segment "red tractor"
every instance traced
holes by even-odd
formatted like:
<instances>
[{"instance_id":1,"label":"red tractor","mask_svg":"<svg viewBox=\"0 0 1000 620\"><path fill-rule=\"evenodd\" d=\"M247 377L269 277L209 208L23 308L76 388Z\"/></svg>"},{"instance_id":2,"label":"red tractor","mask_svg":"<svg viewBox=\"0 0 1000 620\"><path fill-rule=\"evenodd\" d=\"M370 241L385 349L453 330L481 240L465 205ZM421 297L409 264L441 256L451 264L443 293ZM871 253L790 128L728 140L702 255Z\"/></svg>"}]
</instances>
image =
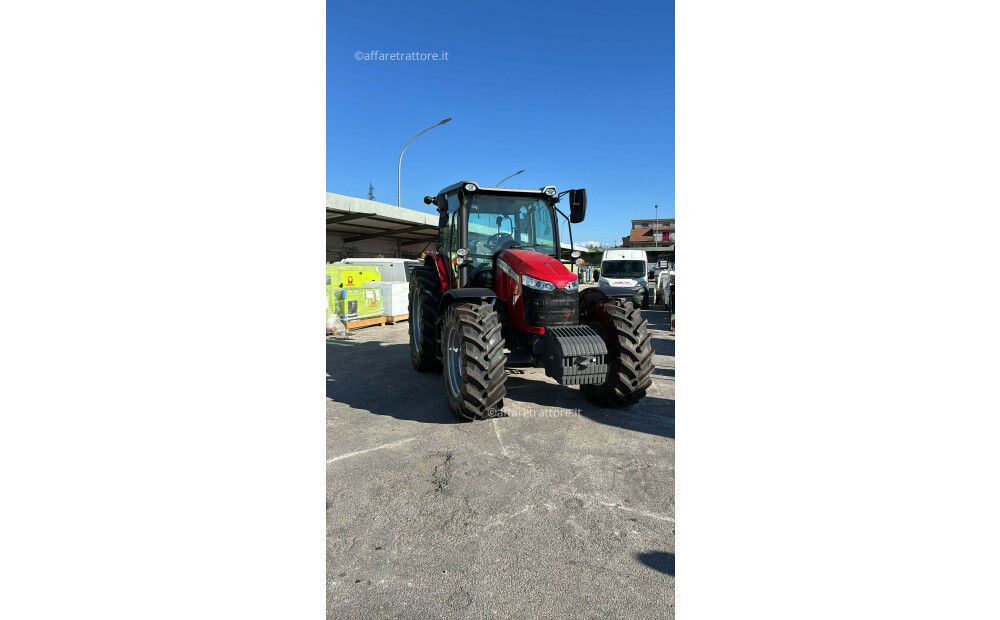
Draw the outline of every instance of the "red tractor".
<instances>
[{"instance_id":1,"label":"red tractor","mask_svg":"<svg viewBox=\"0 0 1000 620\"><path fill-rule=\"evenodd\" d=\"M410 349L413 366L420 372L443 371L447 399L452 412L460 419L476 420L502 415L505 393L505 365L544 366L546 374L564 385L579 385L586 399L603 406L626 406L644 398L653 368L649 333L639 308L631 303L635 292L629 288L591 288L579 291L578 277L561 262L559 215L566 221L572 247L571 223L583 222L586 209L586 190L570 190L557 195L556 188L526 189L483 187L465 180L440 191L436 197L425 196L424 204L435 204L440 215L437 251L429 253L410 279ZM569 218L555 206L569 193Z\"/></svg>"}]
</instances>

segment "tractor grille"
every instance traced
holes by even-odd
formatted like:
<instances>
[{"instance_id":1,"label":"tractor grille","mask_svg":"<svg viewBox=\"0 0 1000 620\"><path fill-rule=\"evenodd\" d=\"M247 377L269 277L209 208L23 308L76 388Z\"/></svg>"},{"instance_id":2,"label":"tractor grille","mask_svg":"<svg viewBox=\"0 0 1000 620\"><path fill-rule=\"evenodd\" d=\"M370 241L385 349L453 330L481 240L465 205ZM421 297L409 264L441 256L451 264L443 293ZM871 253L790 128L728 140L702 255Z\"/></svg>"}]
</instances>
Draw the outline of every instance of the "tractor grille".
<instances>
[{"instance_id":1,"label":"tractor grille","mask_svg":"<svg viewBox=\"0 0 1000 620\"><path fill-rule=\"evenodd\" d=\"M576 291L568 291L564 289L556 289L552 291L541 291L525 286L522 288L523 294L523 305L526 324L533 327L549 327L573 325L578 324L578 297Z\"/></svg>"}]
</instances>

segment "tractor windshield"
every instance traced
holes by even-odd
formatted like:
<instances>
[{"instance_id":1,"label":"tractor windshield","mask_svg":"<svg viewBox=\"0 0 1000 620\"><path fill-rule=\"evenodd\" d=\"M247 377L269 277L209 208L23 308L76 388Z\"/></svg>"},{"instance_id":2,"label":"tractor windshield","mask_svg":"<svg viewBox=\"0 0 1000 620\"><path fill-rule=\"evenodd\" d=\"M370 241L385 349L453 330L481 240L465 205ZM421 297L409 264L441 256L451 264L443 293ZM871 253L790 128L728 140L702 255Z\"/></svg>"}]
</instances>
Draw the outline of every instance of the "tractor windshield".
<instances>
[{"instance_id":1,"label":"tractor windshield","mask_svg":"<svg viewBox=\"0 0 1000 620\"><path fill-rule=\"evenodd\" d=\"M500 249L523 248L557 257L552 210L544 199L522 196L509 197L475 193L468 201L468 249L473 265L487 262Z\"/></svg>"}]
</instances>

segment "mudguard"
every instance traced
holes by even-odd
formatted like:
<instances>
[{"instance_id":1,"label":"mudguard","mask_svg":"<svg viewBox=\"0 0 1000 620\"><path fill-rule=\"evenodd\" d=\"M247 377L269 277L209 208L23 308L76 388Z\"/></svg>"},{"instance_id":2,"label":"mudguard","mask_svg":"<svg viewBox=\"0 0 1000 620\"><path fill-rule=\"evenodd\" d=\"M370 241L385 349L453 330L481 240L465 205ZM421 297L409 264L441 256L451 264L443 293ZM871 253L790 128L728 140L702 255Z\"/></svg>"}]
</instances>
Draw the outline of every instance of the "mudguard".
<instances>
[{"instance_id":1,"label":"mudguard","mask_svg":"<svg viewBox=\"0 0 1000 620\"><path fill-rule=\"evenodd\" d=\"M483 288L466 287L464 288L454 288L445 292L441 301L439 316L444 316L445 309L450 305L457 302L475 301L491 303L495 300L496 296L495 292L487 288Z\"/></svg>"},{"instance_id":2,"label":"mudguard","mask_svg":"<svg viewBox=\"0 0 1000 620\"><path fill-rule=\"evenodd\" d=\"M425 264L434 268L437 273L442 292L443 293L454 287L451 271L447 269L445 259L441 255L436 252L427 253L425 260Z\"/></svg>"}]
</instances>

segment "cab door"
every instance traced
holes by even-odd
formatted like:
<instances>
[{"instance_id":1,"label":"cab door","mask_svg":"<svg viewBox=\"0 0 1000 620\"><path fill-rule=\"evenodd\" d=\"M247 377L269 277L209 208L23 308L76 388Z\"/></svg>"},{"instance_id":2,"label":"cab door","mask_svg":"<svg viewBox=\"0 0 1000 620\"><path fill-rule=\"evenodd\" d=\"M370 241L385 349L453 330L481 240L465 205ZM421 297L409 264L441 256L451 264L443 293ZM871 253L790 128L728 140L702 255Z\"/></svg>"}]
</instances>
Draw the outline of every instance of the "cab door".
<instances>
[{"instance_id":1,"label":"cab door","mask_svg":"<svg viewBox=\"0 0 1000 620\"><path fill-rule=\"evenodd\" d=\"M438 196L437 203L447 205L447 213L446 218L442 218L442 225L439 230L438 251L442 257L450 283L450 287L455 287L458 280L457 266L455 261L459 242L459 204L458 191L456 190L448 194Z\"/></svg>"}]
</instances>

